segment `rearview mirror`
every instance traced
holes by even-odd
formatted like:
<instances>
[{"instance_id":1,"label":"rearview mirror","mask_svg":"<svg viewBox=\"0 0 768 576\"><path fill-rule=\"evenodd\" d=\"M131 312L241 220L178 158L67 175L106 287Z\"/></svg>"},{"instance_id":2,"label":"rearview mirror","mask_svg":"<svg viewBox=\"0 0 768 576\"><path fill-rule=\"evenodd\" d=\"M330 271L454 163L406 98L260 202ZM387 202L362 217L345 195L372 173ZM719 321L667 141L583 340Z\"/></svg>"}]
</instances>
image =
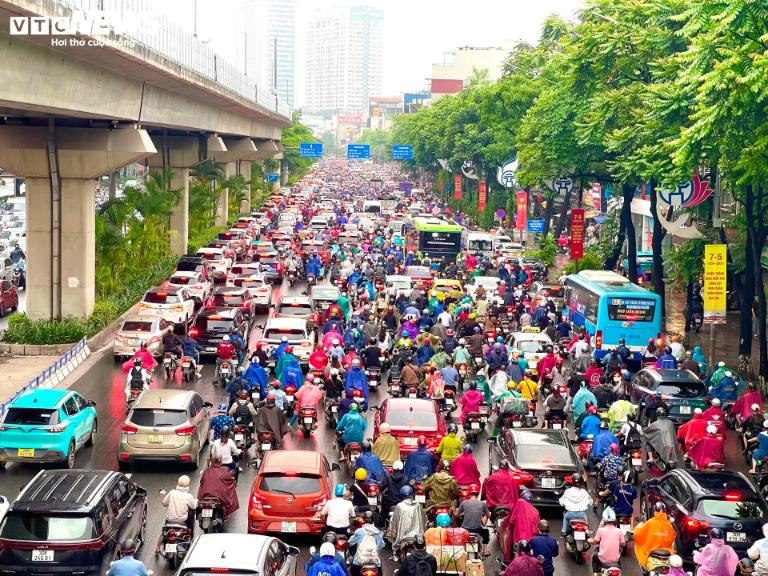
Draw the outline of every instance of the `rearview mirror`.
<instances>
[{"instance_id":1,"label":"rearview mirror","mask_svg":"<svg viewBox=\"0 0 768 576\"><path fill-rule=\"evenodd\" d=\"M288 546L288 554L293 557L298 557L300 554L300 550L296 547L292 546Z\"/></svg>"},{"instance_id":2,"label":"rearview mirror","mask_svg":"<svg viewBox=\"0 0 768 576\"><path fill-rule=\"evenodd\" d=\"M88 406L95 407L96 405L95 401L91 400L88 401Z\"/></svg>"},{"instance_id":3,"label":"rearview mirror","mask_svg":"<svg viewBox=\"0 0 768 576\"><path fill-rule=\"evenodd\" d=\"M339 466L338 462L332 462L330 465L330 467L332 471L336 471L340 470L340 466Z\"/></svg>"},{"instance_id":4,"label":"rearview mirror","mask_svg":"<svg viewBox=\"0 0 768 576\"><path fill-rule=\"evenodd\" d=\"M487 443L492 444L496 444L498 439L498 437L496 436L491 436L486 439Z\"/></svg>"},{"instance_id":5,"label":"rearview mirror","mask_svg":"<svg viewBox=\"0 0 768 576\"><path fill-rule=\"evenodd\" d=\"M380 410L380 406L378 405L371 405L373 406L369 406L370 411L371 410L375 410L376 411Z\"/></svg>"}]
</instances>

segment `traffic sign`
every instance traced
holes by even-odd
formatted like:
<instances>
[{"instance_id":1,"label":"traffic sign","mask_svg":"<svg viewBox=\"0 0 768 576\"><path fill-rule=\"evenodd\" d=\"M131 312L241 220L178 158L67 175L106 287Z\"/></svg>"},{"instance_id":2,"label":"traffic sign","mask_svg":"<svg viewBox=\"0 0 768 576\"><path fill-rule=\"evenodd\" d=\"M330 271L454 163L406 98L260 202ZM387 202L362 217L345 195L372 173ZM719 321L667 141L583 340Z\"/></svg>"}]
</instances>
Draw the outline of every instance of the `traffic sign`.
<instances>
[{"instance_id":1,"label":"traffic sign","mask_svg":"<svg viewBox=\"0 0 768 576\"><path fill-rule=\"evenodd\" d=\"M495 213L496 218L501 221L505 220L506 214L506 210L503 208L498 208Z\"/></svg>"},{"instance_id":2,"label":"traffic sign","mask_svg":"<svg viewBox=\"0 0 768 576\"><path fill-rule=\"evenodd\" d=\"M267 173L266 176L266 182L273 183L275 183L279 181L279 174L275 173Z\"/></svg>"},{"instance_id":3,"label":"traffic sign","mask_svg":"<svg viewBox=\"0 0 768 576\"><path fill-rule=\"evenodd\" d=\"M528 220L527 224L527 228L528 232L535 233L542 233L544 229L544 222L543 218L538 220Z\"/></svg>"},{"instance_id":4,"label":"traffic sign","mask_svg":"<svg viewBox=\"0 0 768 576\"><path fill-rule=\"evenodd\" d=\"M370 158L370 144L349 144L347 148L347 159L366 159Z\"/></svg>"},{"instance_id":5,"label":"traffic sign","mask_svg":"<svg viewBox=\"0 0 768 576\"><path fill-rule=\"evenodd\" d=\"M392 145L392 160L413 160L413 149L411 145Z\"/></svg>"},{"instance_id":6,"label":"traffic sign","mask_svg":"<svg viewBox=\"0 0 768 576\"><path fill-rule=\"evenodd\" d=\"M321 158L323 155L323 143L300 143L299 149L300 157L307 158Z\"/></svg>"}]
</instances>

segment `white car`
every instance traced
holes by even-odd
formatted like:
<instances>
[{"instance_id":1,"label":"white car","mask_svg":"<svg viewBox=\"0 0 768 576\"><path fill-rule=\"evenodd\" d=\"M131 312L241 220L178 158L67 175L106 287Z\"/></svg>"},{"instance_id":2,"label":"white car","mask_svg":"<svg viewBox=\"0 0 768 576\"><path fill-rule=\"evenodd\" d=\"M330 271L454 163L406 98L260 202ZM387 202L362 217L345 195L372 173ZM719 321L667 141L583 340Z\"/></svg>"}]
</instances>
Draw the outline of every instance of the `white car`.
<instances>
[{"instance_id":1,"label":"white car","mask_svg":"<svg viewBox=\"0 0 768 576\"><path fill-rule=\"evenodd\" d=\"M147 350L154 356L159 356L162 352L162 339L166 332L173 331L173 326L162 318L151 316L129 315L122 323L114 338L113 353L116 359L133 356L143 343L147 343Z\"/></svg>"},{"instance_id":2,"label":"white car","mask_svg":"<svg viewBox=\"0 0 768 576\"><path fill-rule=\"evenodd\" d=\"M385 285L388 296L397 298L402 292L407 298L412 290L412 280L410 276L394 275L387 275L385 278Z\"/></svg>"},{"instance_id":3,"label":"white car","mask_svg":"<svg viewBox=\"0 0 768 576\"><path fill-rule=\"evenodd\" d=\"M225 278L229 269L233 264L233 259L228 255L228 250L223 247L219 248L209 247L202 247L198 249L197 255L206 259L215 279L221 279Z\"/></svg>"},{"instance_id":4,"label":"white car","mask_svg":"<svg viewBox=\"0 0 768 576\"><path fill-rule=\"evenodd\" d=\"M512 348L512 353L516 352L523 353L524 358L528 361L528 368L536 368L538 360L545 355L547 346L555 346L550 337L545 333L532 331L517 332L513 333L510 337L509 343Z\"/></svg>"},{"instance_id":5,"label":"white car","mask_svg":"<svg viewBox=\"0 0 768 576\"><path fill-rule=\"evenodd\" d=\"M250 293L254 302L254 308L266 313L271 306L273 289L272 285L267 282L264 274L247 274L247 273L235 277L232 282L232 286L246 288Z\"/></svg>"},{"instance_id":6,"label":"white car","mask_svg":"<svg viewBox=\"0 0 768 576\"><path fill-rule=\"evenodd\" d=\"M188 272L176 271L170 279L164 283L164 286L185 287L191 296L203 303L210 295L213 289L213 282L200 272Z\"/></svg>"},{"instance_id":7,"label":"white car","mask_svg":"<svg viewBox=\"0 0 768 576\"><path fill-rule=\"evenodd\" d=\"M487 294L492 294L497 288L501 281L499 277L485 276L476 276L465 284L465 290L469 296L474 297L474 294L480 286L483 286Z\"/></svg>"},{"instance_id":8,"label":"white car","mask_svg":"<svg viewBox=\"0 0 768 576\"><path fill-rule=\"evenodd\" d=\"M155 287L146 292L138 307L139 314L146 316L153 316L161 318L175 325L188 325L195 315L195 301L186 288L170 287L166 288L160 287Z\"/></svg>"},{"instance_id":9,"label":"white car","mask_svg":"<svg viewBox=\"0 0 768 576\"><path fill-rule=\"evenodd\" d=\"M259 266L256 262L251 263L239 263L232 266L229 270L227 276L227 285L234 285L234 280L239 277L259 275L263 273L263 266Z\"/></svg>"},{"instance_id":10,"label":"white car","mask_svg":"<svg viewBox=\"0 0 768 576\"><path fill-rule=\"evenodd\" d=\"M307 320L298 318L280 317L276 318L272 317L266 323L259 341L263 342L268 345L268 354L281 343L284 337L294 349L293 354L301 364L307 364L314 348L315 340L313 331L309 328ZM270 360L269 366L274 368L274 360Z\"/></svg>"}]
</instances>

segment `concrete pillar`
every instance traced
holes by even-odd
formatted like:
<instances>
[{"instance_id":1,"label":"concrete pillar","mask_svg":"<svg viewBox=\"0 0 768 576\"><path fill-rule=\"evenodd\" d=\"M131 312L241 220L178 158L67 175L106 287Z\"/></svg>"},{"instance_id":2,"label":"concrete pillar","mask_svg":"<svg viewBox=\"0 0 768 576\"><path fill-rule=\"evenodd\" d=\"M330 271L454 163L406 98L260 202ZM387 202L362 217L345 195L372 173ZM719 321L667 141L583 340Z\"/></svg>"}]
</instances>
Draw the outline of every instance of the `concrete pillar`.
<instances>
[{"instance_id":1,"label":"concrete pillar","mask_svg":"<svg viewBox=\"0 0 768 576\"><path fill-rule=\"evenodd\" d=\"M62 284L61 291L61 317L87 317L93 310L95 299L95 181L83 179L65 179L61 180L61 212L62 216L61 229L62 248L61 257Z\"/></svg>"},{"instance_id":2,"label":"concrete pillar","mask_svg":"<svg viewBox=\"0 0 768 576\"><path fill-rule=\"evenodd\" d=\"M51 216L51 183L49 178L26 178L26 185L27 269L26 302L26 314L33 319L50 319L52 315L52 294L51 243L52 239Z\"/></svg>"},{"instance_id":3,"label":"concrete pillar","mask_svg":"<svg viewBox=\"0 0 768 576\"><path fill-rule=\"evenodd\" d=\"M178 203L173 209L170 220L171 237L170 242L171 251L174 256L181 256L185 254L187 250L189 231L189 168L171 168L171 180L170 185L172 190L181 189L182 193L181 198Z\"/></svg>"},{"instance_id":4,"label":"concrete pillar","mask_svg":"<svg viewBox=\"0 0 768 576\"><path fill-rule=\"evenodd\" d=\"M225 188L222 188L219 194L217 202L217 209L215 221L215 226L227 226L229 215L229 190ZM226 179L236 175L236 162L232 161L233 162L227 162L224 166L224 178Z\"/></svg>"},{"instance_id":5,"label":"concrete pillar","mask_svg":"<svg viewBox=\"0 0 768 576\"><path fill-rule=\"evenodd\" d=\"M246 198L241 202L240 209L240 216L250 216L252 200L251 195L251 161L245 160L240 160L238 164L239 172L246 180Z\"/></svg>"}]
</instances>

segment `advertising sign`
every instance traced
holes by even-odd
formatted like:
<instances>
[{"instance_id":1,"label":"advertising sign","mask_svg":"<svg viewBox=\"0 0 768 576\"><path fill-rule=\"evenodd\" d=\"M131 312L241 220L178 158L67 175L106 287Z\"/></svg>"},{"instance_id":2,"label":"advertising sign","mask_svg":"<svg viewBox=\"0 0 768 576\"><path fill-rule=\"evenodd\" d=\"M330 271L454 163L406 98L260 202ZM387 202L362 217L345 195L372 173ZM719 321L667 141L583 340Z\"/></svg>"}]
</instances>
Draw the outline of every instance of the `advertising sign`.
<instances>
[{"instance_id":1,"label":"advertising sign","mask_svg":"<svg viewBox=\"0 0 768 576\"><path fill-rule=\"evenodd\" d=\"M545 220L541 219L536 220L528 220L527 224L527 228L528 232L535 233L543 233Z\"/></svg>"},{"instance_id":2,"label":"advertising sign","mask_svg":"<svg viewBox=\"0 0 768 576\"><path fill-rule=\"evenodd\" d=\"M585 223L585 215L583 209L571 209L571 227L570 250L570 259L579 259L583 258L583 254Z\"/></svg>"},{"instance_id":3,"label":"advertising sign","mask_svg":"<svg viewBox=\"0 0 768 576\"><path fill-rule=\"evenodd\" d=\"M516 230L522 231L526 229L527 215L527 203L528 205L527 194L525 191L520 191L516 193Z\"/></svg>"},{"instance_id":4,"label":"advertising sign","mask_svg":"<svg viewBox=\"0 0 768 576\"><path fill-rule=\"evenodd\" d=\"M411 145L392 145L392 160L413 160L413 149Z\"/></svg>"},{"instance_id":5,"label":"advertising sign","mask_svg":"<svg viewBox=\"0 0 768 576\"><path fill-rule=\"evenodd\" d=\"M484 181L480 181L478 184L478 211L484 211L486 207L487 201L487 183Z\"/></svg>"},{"instance_id":6,"label":"advertising sign","mask_svg":"<svg viewBox=\"0 0 768 576\"><path fill-rule=\"evenodd\" d=\"M462 183L462 177L459 173L454 176L454 199L458 201L462 199L462 189L461 191Z\"/></svg>"},{"instance_id":7,"label":"advertising sign","mask_svg":"<svg viewBox=\"0 0 768 576\"><path fill-rule=\"evenodd\" d=\"M704 302L704 314L703 321L707 324L724 324L726 320L726 279L727 257L727 246L723 244L705 245L704 280L703 294Z\"/></svg>"},{"instance_id":8,"label":"advertising sign","mask_svg":"<svg viewBox=\"0 0 768 576\"><path fill-rule=\"evenodd\" d=\"M602 212L602 186L598 183L591 183L592 205L596 212Z\"/></svg>"},{"instance_id":9,"label":"advertising sign","mask_svg":"<svg viewBox=\"0 0 768 576\"><path fill-rule=\"evenodd\" d=\"M300 143L299 147L300 157L309 158L321 158L323 155L323 143Z\"/></svg>"}]
</instances>

